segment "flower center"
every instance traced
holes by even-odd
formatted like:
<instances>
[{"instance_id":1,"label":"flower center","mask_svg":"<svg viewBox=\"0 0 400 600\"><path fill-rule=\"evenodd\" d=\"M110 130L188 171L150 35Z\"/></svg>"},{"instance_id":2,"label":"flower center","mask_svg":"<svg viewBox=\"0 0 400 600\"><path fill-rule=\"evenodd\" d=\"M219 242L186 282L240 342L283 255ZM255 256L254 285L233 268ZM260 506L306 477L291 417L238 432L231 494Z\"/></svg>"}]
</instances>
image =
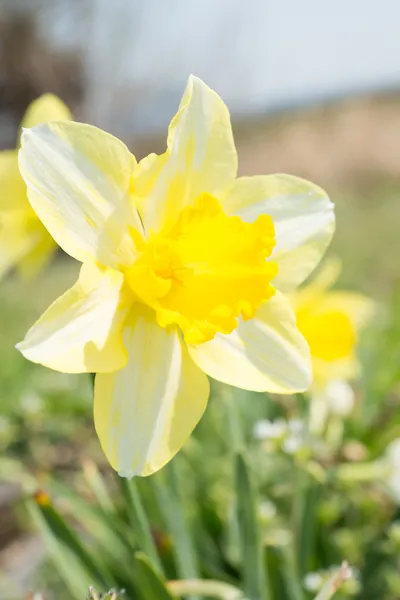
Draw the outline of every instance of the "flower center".
<instances>
[{"instance_id":1,"label":"flower center","mask_svg":"<svg viewBox=\"0 0 400 600\"><path fill-rule=\"evenodd\" d=\"M274 294L275 290L270 282L277 273L277 264L266 260L270 255L275 244L274 227L271 217L262 214L252 223L246 223L237 216L227 216L216 199L209 194L201 194L192 206L184 209L173 227L156 235L152 235L140 246L141 253L134 265L126 271L126 278L132 290L141 301L154 308L158 324L164 328L175 323L182 329L187 343L198 344L212 339L217 332L230 333L236 328L238 316L246 320L254 317L256 310Z\"/></svg>"},{"instance_id":2,"label":"flower center","mask_svg":"<svg viewBox=\"0 0 400 600\"><path fill-rule=\"evenodd\" d=\"M327 361L333 361L342 359L351 356L356 342L356 335L352 324L349 318L345 313L333 310L321 312L320 314L310 313L306 308L296 313L297 324L298 328L308 342L312 356Z\"/></svg>"}]
</instances>

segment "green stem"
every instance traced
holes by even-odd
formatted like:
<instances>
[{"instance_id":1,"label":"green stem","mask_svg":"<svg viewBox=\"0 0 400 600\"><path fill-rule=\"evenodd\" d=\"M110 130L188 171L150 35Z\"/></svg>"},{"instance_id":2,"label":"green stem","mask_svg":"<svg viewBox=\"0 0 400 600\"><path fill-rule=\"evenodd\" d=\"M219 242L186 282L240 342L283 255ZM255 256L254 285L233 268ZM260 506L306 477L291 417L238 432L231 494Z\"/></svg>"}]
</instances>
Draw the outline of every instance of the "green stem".
<instances>
[{"instance_id":1,"label":"green stem","mask_svg":"<svg viewBox=\"0 0 400 600\"><path fill-rule=\"evenodd\" d=\"M334 471L336 478L343 482L367 482L385 479L390 473L390 466L383 460L378 460L374 461L361 463L348 463L340 465Z\"/></svg>"},{"instance_id":2,"label":"green stem","mask_svg":"<svg viewBox=\"0 0 400 600\"><path fill-rule=\"evenodd\" d=\"M207 580L194 579L190 580L171 581L166 585L172 593L179 597L195 594L204 597L211 597L223 600L247 600L241 590L229 584L212 580Z\"/></svg>"}]
</instances>

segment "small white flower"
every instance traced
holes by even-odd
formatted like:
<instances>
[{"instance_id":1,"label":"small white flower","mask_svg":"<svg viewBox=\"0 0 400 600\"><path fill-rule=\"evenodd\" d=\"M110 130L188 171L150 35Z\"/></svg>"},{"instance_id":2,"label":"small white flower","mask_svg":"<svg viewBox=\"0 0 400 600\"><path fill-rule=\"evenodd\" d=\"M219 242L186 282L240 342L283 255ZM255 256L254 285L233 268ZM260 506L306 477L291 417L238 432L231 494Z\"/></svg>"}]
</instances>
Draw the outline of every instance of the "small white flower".
<instances>
[{"instance_id":1,"label":"small white flower","mask_svg":"<svg viewBox=\"0 0 400 600\"><path fill-rule=\"evenodd\" d=\"M323 582L323 578L321 574L317 572L310 572L305 575L303 582L304 587L307 591L312 592L317 592L322 586Z\"/></svg>"},{"instance_id":2,"label":"small white flower","mask_svg":"<svg viewBox=\"0 0 400 600\"><path fill-rule=\"evenodd\" d=\"M267 500L266 500L262 502L261 502L258 510L260 519L265 521L269 521L274 518L277 512L276 506L271 502Z\"/></svg>"},{"instance_id":3,"label":"small white flower","mask_svg":"<svg viewBox=\"0 0 400 600\"><path fill-rule=\"evenodd\" d=\"M34 392L28 392L22 396L21 401L21 405L24 411L24 412L28 413L32 415L40 412L43 408L43 399L39 395Z\"/></svg>"},{"instance_id":4,"label":"small white flower","mask_svg":"<svg viewBox=\"0 0 400 600\"><path fill-rule=\"evenodd\" d=\"M260 440L279 439L283 437L286 431L287 427L286 423L283 419L279 419L275 421L271 421L266 419L256 422L253 430L253 434L256 439Z\"/></svg>"},{"instance_id":5,"label":"small white flower","mask_svg":"<svg viewBox=\"0 0 400 600\"><path fill-rule=\"evenodd\" d=\"M355 401L354 391L353 390L349 383L339 380L334 380L329 382L325 389L326 399L331 413L343 417L349 416L352 412L354 407Z\"/></svg>"},{"instance_id":6,"label":"small white flower","mask_svg":"<svg viewBox=\"0 0 400 600\"><path fill-rule=\"evenodd\" d=\"M289 420L287 425L290 432L295 434L299 434L303 432L305 428L305 424L303 420L296 418Z\"/></svg>"},{"instance_id":7,"label":"small white flower","mask_svg":"<svg viewBox=\"0 0 400 600\"><path fill-rule=\"evenodd\" d=\"M302 439L298 436L290 436L284 440L282 444L282 449L288 454L295 454L301 449L302 445Z\"/></svg>"}]
</instances>

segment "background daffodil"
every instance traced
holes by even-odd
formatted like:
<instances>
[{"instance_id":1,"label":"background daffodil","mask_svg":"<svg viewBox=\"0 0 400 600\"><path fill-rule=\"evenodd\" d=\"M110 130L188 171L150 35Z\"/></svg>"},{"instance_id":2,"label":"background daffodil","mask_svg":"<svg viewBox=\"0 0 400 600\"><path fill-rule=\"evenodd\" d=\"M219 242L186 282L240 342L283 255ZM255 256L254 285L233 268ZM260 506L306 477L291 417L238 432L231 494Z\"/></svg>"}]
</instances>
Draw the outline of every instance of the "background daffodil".
<instances>
[{"instance_id":1,"label":"background daffodil","mask_svg":"<svg viewBox=\"0 0 400 600\"><path fill-rule=\"evenodd\" d=\"M11 268L16 267L21 276L36 274L47 262L58 246L34 212L27 198L26 187L18 168L18 149L0 152L0 278ZM58 121L71 119L71 115L67 107L54 95L46 94L33 101L28 108L21 123L21 128L29 128L44 122L54 120Z\"/></svg>"},{"instance_id":2,"label":"background daffodil","mask_svg":"<svg viewBox=\"0 0 400 600\"><path fill-rule=\"evenodd\" d=\"M63 372L96 372L94 411L96 429L109 462L122 476L147 475L162 467L180 449L205 411L209 390L206 374L226 383L249 390L285 393L306 389L312 380L308 346L297 329L293 309L281 292L289 291L303 280L318 263L334 231L333 206L323 190L306 181L285 175L236 178L237 162L228 109L218 95L197 78L190 78L178 111L169 127L166 153L159 156L153 154L138 163L123 143L109 134L88 125L69 122L48 123L23 132L19 163L32 207L59 245L83 264L77 284L51 305L18 346L26 358Z\"/></svg>"},{"instance_id":3,"label":"background daffodil","mask_svg":"<svg viewBox=\"0 0 400 600\"><path fill-rule=\"evenodd\" d=\"M317 402L321 415L330 411L341 416L347 416L353 405L353 390L347 382L357 377L359 368L356 352L356 346L361 328L367 323L373 312L373 301L363 295L352 291L331 290L340 273L340 261L330 259L311 283L296 291L292 296L298 327L309 344L313 366L313 383L311 391Z\"/></svg>"}]
</instances>

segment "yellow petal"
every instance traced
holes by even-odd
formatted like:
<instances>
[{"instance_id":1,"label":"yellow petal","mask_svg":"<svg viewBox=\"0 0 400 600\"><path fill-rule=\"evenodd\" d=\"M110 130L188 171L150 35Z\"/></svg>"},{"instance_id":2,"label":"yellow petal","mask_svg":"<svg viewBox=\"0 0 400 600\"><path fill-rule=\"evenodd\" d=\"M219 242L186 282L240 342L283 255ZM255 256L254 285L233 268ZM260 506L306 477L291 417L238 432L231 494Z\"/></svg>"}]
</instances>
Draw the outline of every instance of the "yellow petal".
<instances>
[{"instance_id":1,"label":"yellow petal","mask_svg":"<svg viewBox=\"0 0 400 600\"><path fill-rule=\"evenodd\" d=\"M123 367L126 362L127 356L122 340L121 327L127 311L121 290L124 276L119 272L109 269L101 269L90 263L83 265L77 283L62 296L56 300L28 332L25 339L16 346L25 357L33 362L39 363L56 370L69 373L90 372L108 372Z\"/></svg>"},{"instance_id":2,"label":"yellow petal","mask_svg":"<svg viewBox=\"0 0 400 600\"><path fill-rule=\"evenodd\" d=\"M316 388L322 388L327 385L332 381L337 380L346 381L354 379L359 376L360 365L353 351L344 358L328 361L321 359L317 357L313 357L312 361L313 367L313 380Z\"/></svg>"},{"instance_id":3,"label":"yellow petal","mask_svg":"<svg viewBox=\"0 0 400 600\"><path fill-rule=\"evenodd\" d=\"M342 269L342 265L340 259L336 257L331 257L326 259L313 277L312 282L307 284L307 287L311 288L316 291L321 292L329 290L337 281L340 275Z\"/></svg>"},{"instance_id":4,"label":"yellow petal","mask_svg":"<svg viewBox=\"0 0 400 600\"><path fill-rule=\"evenodd\" d=\"M72 116L70 111L66 105L56 96L52 94L45 94L31 102L27 109L21 123L21 128L30 128L49 121L54 121L71 120Z\"/></svg>"},{"instance_id":5,"label":"yellow petal","mask_svg":"<svg viewBox=\"0 0 400 600\"><path fill-rule=\"evenodd\" d=\"M358 293L339 291L327 291L320 287L318 281L307 286L292 296L293 305L295 309L298 327L308 342L313 360L315 380L326 382L333 378L346 379L357 375L358 365L355 355L355 349L357 342L358 332L372 316L375 307L371 300Z\"/></svg>"},{"instance_id":6,"label":"yellow petal","mask_svg":"<svg viewBox=\"0 0 400 600\"><path fill-rule=\"evenodd\" d=\"M267 391L273 393L291 393L307 389L311 382L311 364L308 346L296 327L295 316L288 300L281 293L277 293L260 308L252 320L240 323L237 329L229 335L217 334L213 340L197 346L189 346L189 352L196 364L209 375L218 380L240 388L256 391Z\"/></svg>"},{"instance_id":7,"label":"yellow petal","mask_svg":"<svg viewBox=\"0 0 400 600\"><path fill-rule=\"evenodd\" d=\"M35 246L39 241L39 235L38 231L28 231L27 225L26 221L19 218L7 218L2 224L0 230L0 279L22 259L34 250Z\"/></svg>"},{"instance_id":8,"label":"yellow petal","mask_svg":"<svg viewBox=\"0 0 400 600\"><path fill-rule=\"evenodd\" d=\"M317 265L331 240L335 226L333 205L324 191L310 182L288 175L271 175L269 176L243 177L238 179L222 202L224 210L229 214L236 214L246 221L253 222L262 212L271 216L275 226L276 246L271 258L278 264L279 272L273 283L281 291L289 291L301 283Z\"/></svg>"},{"instance_id":9,"label":"yellow petal","mask_svg":"<svg viewBox=\"0 0 400 600\"><path fill-rule=\"evenodd\" d=\"M15 267L21 276L25 278L34 276L45 266L57 247L54 241L30 207L27 200L28 211L0 211L0 277L4 276L7 271Z\"/></svg>"},{"instance_id":10,"label":"yellow petal","mask_svg":"<svg viewBox=\"0 0 400 600\"><path fill-rule=\"evenodd\" d=\"M335 307L328 307L322 304L316 304L313 311L308 307L296 311L297 325L299 329L306 339L309 346L312 357L324 360L330 362L347 358L353 354L354 349L356 342L356 332L350 319L347 314L339 310Z\"/></svg>"},{"instance_id":11,"label":"yellow petal","mask_svg":"<svg viewBox=\"0 0 400 600\"><path fill-rule=\"evenodd\" d=\"M31 210L27 197L26 188L25 184L20 174L18 166L18 152L14 150L0 152L0 220L4 213L19 213Z\"/></svg>"},{"instance_id":12,"label":"yellow petal","mask_svg":"<svg viewBox=\"0 0 400 600\"><path fill-rule=\"evenodd\" d=\"M170 124L167 144L168 148L166 153L158 158L153 154L151 159L141 163L136 174L139 182L135 189L138 196L147 195L138 200L145 229L158 231L164 227L168 227L174 224L181 210L192 203L199 194L207 192L218 198L233 182L237 171L237 156L231 128L229 112L221 98L198 78L191 76L189 80L178 111Z\"/></svg>"},{"instance_id":13,"label":"yellow petal","mask_svg":"<svg viewBox=\"0 0 400 600\"><path fill-rule=\"evenodd\" d=\"M28 190L28 197L34 210L57 243L70 255L81 261L92 260L111 267L131 264L135 256L135 247L129 228L141 231L142 227L138 214L131 200L131 178L136 160L123 143L112 136L92 126L65 121L48 123L24 131L22 138L22 147L19 153L19 166Z\"/></svg>"},{"instance_id":14,"label":"yellow petal","mask_svg":"<svg viewBox=\"0 0 400 600\"><path fill-rule=\"evenodd\" d=\"M209 385L206 377L191 360L177 330L159 328L151 310L138 308L137 312L133 313L124 333L124 340L129 356L128 365L117 373L96 375L94 409L95 425L102 447L111 465L122 476L149 475L164 466L181 448L202 416L208 399Z\"/></svg>"},{"instance_id":15,"label":"yellow petal","mask_svg":"<svg viewBox=\"0 0 400 600\"><path fill-rule=\"evenodd\" d=\"M334 290L324 295L322 302L321 310L335 310L347 315L354 327L358 330L365 326L372 317L375 310L375 304L371 299L361 294L354 292L350 292L338 290Z\"/></svg>"},{"instance_id":16,"label":"yellow petal","mask_svg":"<svg viewBox=\"0 0 400 600\"><path fill-rule=\"evenodd\" d=\"M58 248L56 244L45 228L39 223L41 228L35 241L34 247L21 258L16 265L16 268L19 274L22 279L27 279L36 277L40 271L41 271L46 267Z\"/></svg>"},{"instance_id":17,"label":"yellow petal","mask_svg":"<svg viewBox=\"0 0 400 600\"><path fill-rule=\"evenodd\" d=\"M335 280L338 270L338 264L330 260L311 282L291 295L291 300L295 309L298 327L308 342L313 362L314 383L319 388L336 379L345 380L358 376L359 366L355 352L358 336L358 332L371 318L374 311L374 303L368 298L358 293L335 290L330 292L329 287Z\"/></svg>"},{"instance_id":18,"label":"yellow petal","mask_svg":"<svg viewBox=\"0 0 400 600\"><path fill-rule=\"evenodd\" d=\"M337 258L329 258L324 261L321 267L318 268L317 272L309 282L294 291L290 296L292 303L296 310L307 305L320 303L321 299L325 297L331 287L336 283L341 271L341 261Z\"/></svg>"}]
</instances>

